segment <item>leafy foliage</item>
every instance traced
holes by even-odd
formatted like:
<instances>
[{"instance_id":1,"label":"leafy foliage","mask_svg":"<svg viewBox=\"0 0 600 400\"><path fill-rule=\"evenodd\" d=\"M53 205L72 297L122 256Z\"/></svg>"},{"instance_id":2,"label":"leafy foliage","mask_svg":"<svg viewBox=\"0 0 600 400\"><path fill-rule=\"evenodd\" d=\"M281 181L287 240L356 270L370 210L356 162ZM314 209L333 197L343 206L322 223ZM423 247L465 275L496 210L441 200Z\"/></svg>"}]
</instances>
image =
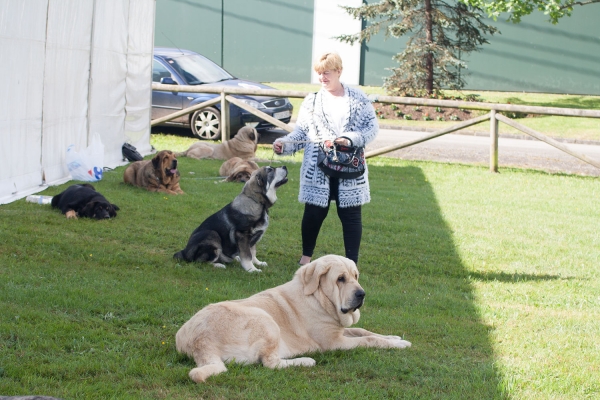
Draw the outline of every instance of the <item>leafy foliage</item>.
<instances>
[{"instance_id":1,"label":"leafy foliage","mask_svg":"<svg viewBox=\"0 0 600 400\"><path fill-rule=\"evenodd\" d=\"M582 6L600 2L600 0L577 1L573 0L514 0L512 1L498 0L487 1L483 0L459 0L467 5L480 8L486 12L496 20L499 15L505 12L510 13L508 20L517 23L521 21L521 18L530 14L537 9L547 15L551 24L557 24L560 19L566 16L571 16L574 6L578 5Z\"/></svg>"},{"instance_id":2,"label":"leafy foliage","mask_svg":"<svg viewBox=\"0 0 600 400\"><path fill-rule=\"evenodd\" d=\"M466 83L461 75L461 69L467 66L461 59L462 54L477 51L481 45L489 43L485 35L497 33L497 29L484 23L480 11L477 7L460 3L455 4L439 0L384 0L373 4L365 4L359 7L343 7L346 11L356 19L365 19L370 24L358 33L338 36L343 43L368 42L372 36L384 31L386 37L398 38L410 34L405 50L392 58L399 63L398 67L390 68L393 74L385 79L384 86L389 94L419 96L435 94L444 88L453 89L462 89Z\"/></svg>"}]
</instances>

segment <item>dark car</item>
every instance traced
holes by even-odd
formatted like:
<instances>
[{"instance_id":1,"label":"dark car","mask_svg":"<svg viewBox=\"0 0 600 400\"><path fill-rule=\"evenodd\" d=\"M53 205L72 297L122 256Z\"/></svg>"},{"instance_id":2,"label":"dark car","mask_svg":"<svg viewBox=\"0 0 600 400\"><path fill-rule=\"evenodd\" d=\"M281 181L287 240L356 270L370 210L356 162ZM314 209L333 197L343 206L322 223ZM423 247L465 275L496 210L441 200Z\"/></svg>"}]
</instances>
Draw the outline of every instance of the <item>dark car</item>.
<instances>
[{"instance_id":1,"label":"dark car","mask_svg":"<svg viewBox=\"0 0 600 400\"><path fill-rule=\"evenodd\" d=\"M231 86L238 88L261 89L274 89L271 87L255 82L238 79L207 58L192 51L173 48L158 48L154 49L153 71L152 69L153 82L168 84L214 86L212 87ZM177 126L190 128L195 136L202 139L221 139L221 104L217 104L177 118L162 125ZM153 90L152 99L152 119L156 119L211 99L220 95L211 93L196 93L161 91ZM293 107L287 98L246 95L236 95L236 98L285 123L290 121ZM252 125L258 130L271 129L273 125L246 111L230 103L230 130L232 137L242 127L246 125Z\"/></svg>"}]
</instances>

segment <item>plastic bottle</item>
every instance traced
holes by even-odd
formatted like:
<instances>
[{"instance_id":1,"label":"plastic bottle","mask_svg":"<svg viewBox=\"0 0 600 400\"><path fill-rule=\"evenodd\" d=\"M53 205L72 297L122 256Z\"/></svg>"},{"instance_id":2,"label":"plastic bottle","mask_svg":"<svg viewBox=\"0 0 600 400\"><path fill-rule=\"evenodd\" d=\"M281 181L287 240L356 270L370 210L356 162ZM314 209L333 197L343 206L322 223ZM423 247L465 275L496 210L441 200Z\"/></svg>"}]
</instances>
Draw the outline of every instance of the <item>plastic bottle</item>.
<instances>
[{"instance_id":1,"label":"plastic bottle","mask_svg":"<svg viewBox=\"0 0 600 400\"><path fill-rule=\"evenodd\" d=\"M40 204L50 204L52 199L52 196L35 195L31 195L26 197L26 201L28 202Z\"/></svg>"}]
</instances>

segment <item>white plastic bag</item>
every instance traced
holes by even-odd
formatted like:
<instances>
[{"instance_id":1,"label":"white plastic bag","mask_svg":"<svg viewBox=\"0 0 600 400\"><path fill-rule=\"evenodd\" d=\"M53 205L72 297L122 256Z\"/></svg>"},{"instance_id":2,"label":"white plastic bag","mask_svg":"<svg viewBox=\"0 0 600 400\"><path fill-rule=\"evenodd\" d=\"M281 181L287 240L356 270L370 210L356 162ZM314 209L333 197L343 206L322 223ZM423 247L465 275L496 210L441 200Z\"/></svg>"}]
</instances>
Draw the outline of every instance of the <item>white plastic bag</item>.
<instances>
[{"instance_id":1,"label":"white plastic bag","mask_svg":"<svg viewBox=\"0 0 600 400\"><path fill-rule=\"evenodd\" d=\"M80 152L77 152L74 145L70 145L67 150L65 160L69 171L73 179L77 180L93 182L98 181L102 179L104 159L104 146L101 141L99 134L95 133L93 136L92 141L86 149Z\"/></svg>"}]
</instances>

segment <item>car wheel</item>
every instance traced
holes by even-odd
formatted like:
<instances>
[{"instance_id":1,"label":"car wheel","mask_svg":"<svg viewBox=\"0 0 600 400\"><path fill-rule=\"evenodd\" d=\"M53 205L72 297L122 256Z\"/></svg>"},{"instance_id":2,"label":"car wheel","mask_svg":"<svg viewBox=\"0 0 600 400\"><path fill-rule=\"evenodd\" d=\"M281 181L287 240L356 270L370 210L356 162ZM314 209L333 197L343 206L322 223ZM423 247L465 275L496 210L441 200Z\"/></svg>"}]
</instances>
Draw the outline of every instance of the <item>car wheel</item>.
<instances>
[{"instance_id":1,"label":"car wheel","mask_svg":"<svg viewBox=\"0 0 600 400\"><path fill-rule=\"evenodd\" d=\"M197 111L192 115L190 123L193 134L201 139L210 140L216 140L221 138L221 115L219 111L211 106Z\"/></svg>"}]
</instances>

